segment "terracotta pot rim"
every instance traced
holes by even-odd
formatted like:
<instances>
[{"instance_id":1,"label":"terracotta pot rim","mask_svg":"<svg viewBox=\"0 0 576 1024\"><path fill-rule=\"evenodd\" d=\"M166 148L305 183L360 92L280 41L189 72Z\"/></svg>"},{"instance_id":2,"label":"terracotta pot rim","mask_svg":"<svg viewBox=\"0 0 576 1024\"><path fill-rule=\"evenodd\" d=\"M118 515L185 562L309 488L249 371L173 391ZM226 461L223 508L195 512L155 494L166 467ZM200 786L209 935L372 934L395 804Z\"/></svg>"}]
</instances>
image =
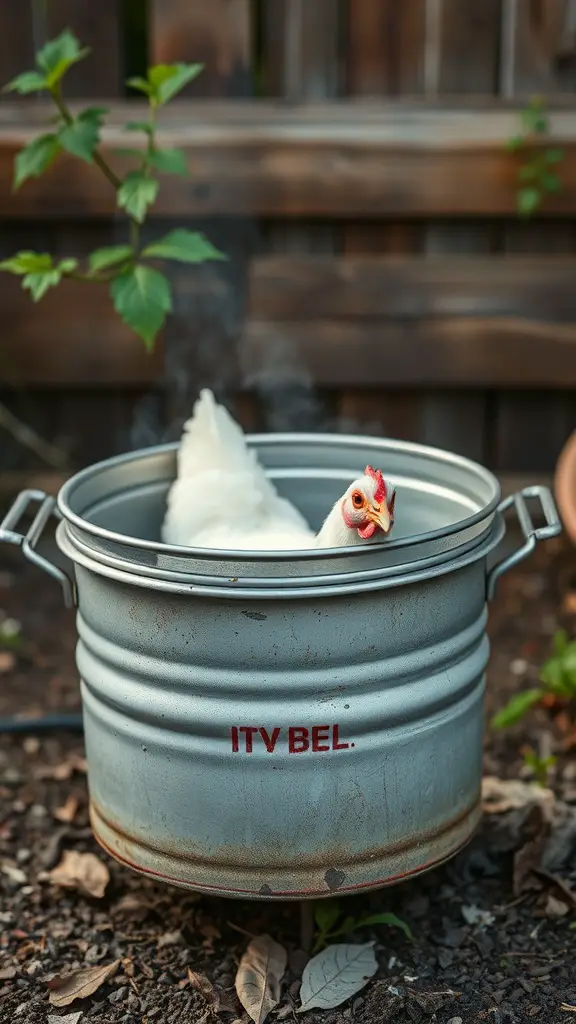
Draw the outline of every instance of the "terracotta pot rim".
<instances>
[{"instance_id":1,"label":"terracotta pot rim","mask_svg":"<svg viewBox=\"0 0 576 1024\"><path fill-rule=\"evenodd\" d=\"M574 431L564 446L557 463L554 482L554 487L561 517L567 532L575 544L576 542L576 431Z\"/></svg>"}]
</instances>

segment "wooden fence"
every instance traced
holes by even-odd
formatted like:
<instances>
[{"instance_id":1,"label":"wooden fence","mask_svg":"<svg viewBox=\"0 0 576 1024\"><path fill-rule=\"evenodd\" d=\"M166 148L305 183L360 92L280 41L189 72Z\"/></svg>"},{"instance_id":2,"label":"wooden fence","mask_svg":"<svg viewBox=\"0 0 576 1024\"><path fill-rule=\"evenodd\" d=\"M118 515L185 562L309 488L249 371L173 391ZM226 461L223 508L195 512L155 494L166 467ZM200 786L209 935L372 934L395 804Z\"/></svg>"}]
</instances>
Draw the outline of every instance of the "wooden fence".
<instances>
[{"instance_id":1,"label":"wooden fence","mask_svg":"<svg viewBox=\"0 0 576 1024\"><path fill-rule=\"evenodd\" d=\"M123 143L119 125L138 108L122 86L125 74L141 72L147 61L204 60L206 69L161 121L161 141L187 149L191 181L168 179L153 213L154 233L172 223L200 226L229 255L229 262L175 271L175 312L153 359L114 317L106 293L93 286L66 285L33 307L10 278L1 277L0 397L14 412L67 451L72 465L173 435L202 384L208 384L235 402L236 412L249 429L340 429L390 434L451 448L487 463L498 471L547 472L576 422L576 266L574 261L576 202L576 1L572 0L148 0L127 0L11 0L0 9L0 80L32 65L33 48L68 25L94 53L70 74L70 97L107 99L112 111L104 145L111 151ZM19 146L32 137L47 115L41 101L0 102L0 254L31 246L74 256L124 237L108 184L90 167L61 158L47 176L11 194L12 160ZM535 91L549 96L553 133L565 149L561 190L534 221L520 224L515 215L517 161L506 152L506 140L518 132L519 111ZM28 453L6 438L0 464L5 470L30 465Z\"/></svg>"}]
</instances>

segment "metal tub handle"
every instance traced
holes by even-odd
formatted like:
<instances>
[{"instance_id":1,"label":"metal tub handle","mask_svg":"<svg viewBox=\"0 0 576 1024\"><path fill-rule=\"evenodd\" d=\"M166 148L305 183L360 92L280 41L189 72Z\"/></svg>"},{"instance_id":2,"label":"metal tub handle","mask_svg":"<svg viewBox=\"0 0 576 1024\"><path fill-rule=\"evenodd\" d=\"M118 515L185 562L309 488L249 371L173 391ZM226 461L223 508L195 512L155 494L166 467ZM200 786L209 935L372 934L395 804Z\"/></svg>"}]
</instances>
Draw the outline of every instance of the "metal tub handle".
<instances>
[{"instance_id":1,"label":"metal tub handle","mask_svg":"<svg viewBox=\"0 0 576 1024\"><path fill-rule=\"evenodd\" d=\"M494 595L497 582L502 575L520 562L534 550L537 541L548 539L559 534L562 530L562 524L552 494L548 488L536 485L525 488L521 491L503 500L497 510L502 514L514 505L525 539L525 543L513 553L498 563L487 574L487 596L490 600ZM535 527L526 503L527 499L539 499L546 521L546 525L541 527Z\"/></svg>"},{"instance_id":2,"label":"metal tub handle","mask_svg":"<svg viewBox=\"0 0 576 1024\"><path fill-rule=\"evenodd\" d=\"M26 558L60 582L63 591L65 606L71 608L75 606L75 586L67 574L60 568L45 558L36 551L36 546L48 521L52 515L60 518L55 498L39 490L27 489L20 493L0 525L0 540L21 547ZM18 523L32 502L41 502L33 521L26 534L17 531Z\"/></svg>"}]
</instances>

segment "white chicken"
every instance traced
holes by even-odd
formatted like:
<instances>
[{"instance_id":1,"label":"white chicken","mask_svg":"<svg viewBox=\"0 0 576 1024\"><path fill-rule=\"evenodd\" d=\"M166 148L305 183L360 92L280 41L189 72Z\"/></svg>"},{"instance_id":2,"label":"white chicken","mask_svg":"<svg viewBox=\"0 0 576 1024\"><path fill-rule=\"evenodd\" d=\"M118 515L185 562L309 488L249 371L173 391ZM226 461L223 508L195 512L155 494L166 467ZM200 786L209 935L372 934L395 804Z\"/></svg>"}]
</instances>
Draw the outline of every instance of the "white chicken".
<instances>
[{"instance_id":1,"label":"white chicken","mask_svg":"<svg viewBox=\"0 0 576 1024\"><path fill-rule=\"evenodd\" d=\"M341 547L380 540L391 531L394 521L395 490L389 492L381 472L367 466L363 475L352 483L330 512L316 536L299 511L287 500L280 496L260 465L254 452L248 448L243 432L224 407L217 403L211 391L204 389L196 403L191 417L185 424L177 456L177 478L170 488L162 531L163 542L173 545L233 550L280 550Z\"/></svg>"}]
</instances>

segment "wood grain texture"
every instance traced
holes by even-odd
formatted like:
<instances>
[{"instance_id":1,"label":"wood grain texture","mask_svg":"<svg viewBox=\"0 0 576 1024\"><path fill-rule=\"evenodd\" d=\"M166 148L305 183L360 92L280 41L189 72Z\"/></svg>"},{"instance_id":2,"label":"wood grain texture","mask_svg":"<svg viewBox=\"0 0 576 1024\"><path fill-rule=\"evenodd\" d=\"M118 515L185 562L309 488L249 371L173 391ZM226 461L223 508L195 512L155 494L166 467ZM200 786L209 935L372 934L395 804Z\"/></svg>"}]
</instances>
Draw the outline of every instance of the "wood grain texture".
<instances>
[{"instance_id":1,"label":"wood grain texture","mask_svg":"<svg viewBox=\"0 0 576 1024\"><path fill-rule=\"evenodd\" d=\"M428 0L429 18L426 31L431 34L434 28L432 18L438 17L438 38L439 52L437 62L437 92L441 94L455 93L489 95L495 92L497 87L501 0L468 0L464 3L459 0Z\"/></svg>"},{"instance_id":2,"label":"wood grain texture","mask_svg":"<svg viewBox=\"0 0 576 1024\"><path fill-rule=\"evenodd\" d=\"M32 13L32 6L29 0L24 1L10 0L10 3L4 3L0 12L0 87L5 84L22 71L30 69L34 66L34 29Z\"/></svg>"},{"instance_id":3,"label":"wood grain texture","mask_svg":"<svg viewBox=\"0 0 576 1024\"><path fill-rule=\"evenodd\" d=\"M503 0L505 20L510 36L508 59L509 64L507 77L510 84L506 92L510 95L529 97L536 93L555 93L565 89L569 92L574 92L574 62L565 64L566 48L574 48L574 16L575 12L573 0L540 0L528 3L516 0Z\"/></svg>"},{"instance_id":4,"label":"wood grain texture","mask_svg":"<svg viewBox=\"0 0 576 1024\"><path fill-rule=\"evenodd\" d=\"M231 217L205 225L209 239L227 256L226 261L214 261L192 267L171 263L166 266L172 285L173 308L164 331L164 379L169 438L179 436L201 387L209 387L219 396L230 389L231 382L237 377L237 340L243 328L246 298L247 266L254 239L252 224L245 219ZM247 96L251 90L251 5L247 0L151 0L151 48L154 61L169 63L184 61L204 63L205 69L189 90L189 94L206 97L223 96ZM184 179L171 179L163 194L171 192L175 180L187 194L211 192L211 182L198 185ZM186 216L199 211L179 211ZM196 169L193 163L192 172L197 183ZM186 226L197 227L192 221Z\"/></svg>"},{"instance_id":5,"label":"wood grain texture","mask_svg":"<svg viewBox=\"0 0 576 1024\"><path fill-rule=\"evenodd\" d=\"M122 42L122 0L97 0L87 3L76 0L50 0L46 6L45 25L46 38L53 38L69 27L73 31L84 46L90 47L92 52L88 57L66 74L65 90L67 97L98 98L117 97L123 93L123 74L121 48Z\"/></svg>"},{"instance_id":6,"label":"wood grain texture","mask_svg":"<svg viewBox=\"0 0 576 1024\"><path fill-rule=\"evenodd\" d=\"M263 49L264 53L263 82L265 93L293 102L331 99L339 94L342 82L340 47L342 23L342 4L337 0L266 0L263 9ZM311 430L328 429L329 406L288 343L272 337L270 346L262 354L262 363L256 389L265 428L271 430ZM333 253L339 245L339 234L337 226L316 221L295 223L285 219L265 225L266 247L274 253Z\"/></svg>"},{"instance_id":7,"label":"wood grain texture","mask_svg":"<svg viewBox=\"0 0 576 1024\"><path fill-rule=\"evenodd\" d=\"M400 3L395 0L350 0L348 7L347 46L347 92L352 95L371 96L420 94L423 90L426 4L425 0L404 0Z\"/></svg>"},{"instance_id":8,"label":"wood grain texture","mask_svg":"<svg viewBox=\"0 0 576 1024\"><path fill-rule=\"evenodd\" d=\"M327 387L358 387L377 382L390 386L411 385L419 387L535 387L564 389L573 372L576 343L576 324L560 328L534 322L499 318L452 317L431 319L408 324L372 321L265 322L249 320L240 346L244 386L256 388L271 338L281 352L289 350L292 358L317 385Z\"/></svg>"},{"instance_id":9,"label":"wood grain texture","mask_svg":"<svg viewBox=\"0 0 576 1024\"><path fill-rule=\"evenodd\" d=\"M518 317L560 323L576 322L576 290L574 286L574 263L572 259L559 257L445 256L432 258L371 256L342 258L297 256L281 257L271 255L257 259L252 267L250 308L253 315L273 320L344 319L368 319L385 318L409 321L436 316Z\"/></svg>"},{"instance_id":10,"label":"wood grain texture","mask_svg":"<svg viewBox=\"0 0 576 1024\"><path fill-rule=\"evenodd\" d=\"M572 0L541 0L537 3L514 3L504 0L503 53L508 62L502 69L501 92L521 101L532 95L562 88L562 76L557 57L569 35L569 20L573 31L576 6ZM492 462L496 467L511 466L519 470L542 469L554 465L564 443L576 425L576 399L574 393L539 393L502 393L495 396L492 421ZM540 254L535 259L546 259L545 254L562 254L567 257L575 250L575 229L571 222L532 221L507 225L502 234L503 249L511 254L526 253ZM567 373L566 386L576 388L576 365ZM574 90L573 77L569 87Z\"/></svg>"},{"instance_id":11,"label":"wood grain texture","mask_svg":"<svg viewBox=\"0 0 576 1024\"><path fill-rule=\"evenodd\" d=\"M338 95L341 88L340 30L342 4L337 0L283 0L265 0L263 11L264 62L263 67L263 91L265 96L284 97L294 101L300 99L319 100Z\"/></svg>"},{"instance_id":12,"label":"wood grain texture","mask_svg":"<svg viewBox=\"0 0 576 1024\"><path fill-rule=\"evenodd\" d=\"M182 62L203 63L204 69L200 77L185 88L183 96L245 96L251 93L250 57L251 47L251 0L151 0L149 5L150 17L150 49L153 62L162 63Z\"/></svg>"},{"instance_id":13,"label":"wood grain texture","mask_svg":"<svg viewBox=\"0 0 576 1024\"><path fill-rule=\"evenodd\" d=\"M505 149L505 142L517 129L517 114L510 112L395 110L380 105L341 103L281 110L267 103L225 105L206 102L179 105L162 120L158 139L161 145L180 145L188 151L192 180L172 178L153 209L152 216L229 214L358 217L510 216L514 211L516 166ZM43 178L29 182L16 194L11 193L12 163L19 146L37 133L40 106L22 105L24 120L20 121L19 104L6 104L0 111L0 216L50 218L111 215L114 198L106 181L91 167L62 156ZM551 213L570 213L576 209L576 114L564 110L552 118L554 134L567 153L562 169L566 187L547 204ZM112 126L104 135L107 149L125 145L125 136ZM129 165L111 154L119 170ZM115 114L130 113L120 105ZM137 116L138 104L134 104L131 116Z\"/></svg>"},{"instance_id":14,"label":"wood grain texture","mask_svg":"<svg viewBox=\"0 0 576 1024\"><path fill-rule=\"evenodd\" d=\"M186 274L180 283L176 325L185 346L193 348L195 372L210 377L217 388L242 386L256 391L280 376L329 388L423 387L547 387L559 389L576 386L576 300L572 261L552 258L345 259L270 255L251 262L247 297L223 280L216 291L206 290L205 267L198 268L198 276ZM0 299L9 329L3 343L2 379L33 384L159 384L162 373L162 352L150 358L114 314L104 288L70 283L47 295L40 305L32 305L13 278L0 277ZM234 331L222 337L213 310L225 297ZM236 361L236 343L241 345L242 367Z\"/></svg>"},{"instance_id":15,"label":"wood grain texture","mask_svg":"<svg viewBox=\"0 0 576 1024\"><path fill-rule=\"evenodd\" d=\"M489 95L496 91L498 69L500 0L467 0L466 5L454 0L427 0L427 33L425 90L428 97L448 93ZM457 450L479 460L483 460L487 423L487 401L485 393L477 391L466 396L442 392L432 393L424 399L422 413L423 441L441 447ZM492 245L490 224L453 222L447 225L429 223L424 241L424 250L432 256L453 253L471 254L490 252Z\"/></svg>"}]
</instances>

